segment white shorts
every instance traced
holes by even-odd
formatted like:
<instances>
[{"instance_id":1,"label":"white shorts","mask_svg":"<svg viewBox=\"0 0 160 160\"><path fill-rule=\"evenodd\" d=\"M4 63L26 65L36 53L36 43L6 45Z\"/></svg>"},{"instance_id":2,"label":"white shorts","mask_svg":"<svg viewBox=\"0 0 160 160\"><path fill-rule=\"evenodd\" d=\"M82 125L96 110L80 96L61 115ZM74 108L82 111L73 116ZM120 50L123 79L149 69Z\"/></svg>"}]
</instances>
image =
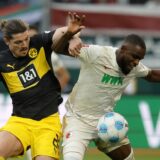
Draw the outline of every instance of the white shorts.
<instances>
[{"instance_id":1,"label":"white shorts","mask_svg":"<svg viewBox=\"0 0 160 160\"><path fill-rule=\"evenodd\" d=\"M63 128L64 126L63 139L63 145L62 143L63 149L63 154L67 153L68 152L80 152L83 156L88 146L88 145L91 141L95 141L97 143L95 143L98 149L103 152L107 153L110 152L123 145L129 144L130 143L128 138L123 139L121 142L113 144L109 144L98 139L97 130L96 128L89 125L72 116L65 116L64 119Z\"/></svg>"}]
</instances>

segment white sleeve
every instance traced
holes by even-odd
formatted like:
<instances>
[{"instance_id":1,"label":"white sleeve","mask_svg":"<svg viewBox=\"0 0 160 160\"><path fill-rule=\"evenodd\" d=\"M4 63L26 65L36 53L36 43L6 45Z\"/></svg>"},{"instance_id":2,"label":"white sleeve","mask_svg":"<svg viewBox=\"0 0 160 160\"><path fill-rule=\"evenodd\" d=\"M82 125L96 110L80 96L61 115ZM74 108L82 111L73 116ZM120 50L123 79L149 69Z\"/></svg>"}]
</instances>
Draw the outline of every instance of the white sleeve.
<instances>
[{"instance_id":1,"label":"white sleeve","mask_svg":"<svg viewBox=\"0 0 160 160\"><path fill-rule=\"evenodd\" d=\"M101 51L101 47L97 45L87 45L83 47L82 46L81 52L79 56L79 59L82 61L86 62L91 63L96 60L99 55L100 55Z\"/></svg>"},{"instance_id":2,"label":"white sleeve","mask_svg":"<svg viewBox=\"0 0 160 160\"><path fill-rule=\"evenodd\" d=\"M140 62L139 62L138 66L137 66L135 71L136 73L136 77L146 77L151 69L146 66Z\"/></svg>"}]
</instances>

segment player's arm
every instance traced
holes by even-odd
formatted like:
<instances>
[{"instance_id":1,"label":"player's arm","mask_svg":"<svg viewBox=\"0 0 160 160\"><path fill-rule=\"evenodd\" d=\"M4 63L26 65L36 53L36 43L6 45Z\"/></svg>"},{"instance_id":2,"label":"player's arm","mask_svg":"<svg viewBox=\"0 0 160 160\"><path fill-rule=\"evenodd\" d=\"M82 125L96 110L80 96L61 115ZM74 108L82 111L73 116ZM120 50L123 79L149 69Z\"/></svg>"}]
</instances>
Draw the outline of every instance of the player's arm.
<instances>
[{"instance_id":1,"label":"player's arm","mask_svg":"<svg viewBox=\"0 0 160 160\"><path fill-rule=\"evenodd\" d=\"M80 50L84 45L80 38L79 39L79 34L77 34L73 36L73 38L69 41L69 45L68 50L70 56L76 57L80 54Z\"/></svg>"},{"instance_id":2,"label":"player's arm","mask_svg":"<svg viewBox=\"0 0 160 160\"><path fill-rule=\"evenodd\" d=\"M52 44L52 48L56 53L65 54L72 56L77 56L80 52L80 50L83 45L83 44L80 38L79 39L80 32L79 32L73 36L72 36L68 42L66 41L68 43L62 43L62 40L61 43L58 43L59 39L63 36L64 36L65 32L67 32L67 27L61 27L63 28L58 28L55 32L53 36L53 44L57 46L56 44L57 42L59 46L62 46L58 48L59 49L55 48Z\"/></svg>"},{"instance_id":3,"label":"player's arm","mask_svg":"<svg viewBox=\"0 0 160 160\"><path fill-rule=\"evenodd\" d=\"M75 35L83 29L85 27L82 24L84 20L84 16L81 17L79 16L75 13L69 13L69 20L68 25L67 27L63 27L56 30L55 34L53 36L53 40L52 49L57 53L64 53L69 54L68 47L69 49L69 42L72 38L74 39L78 39L79 41L79 39L76 35L74 38L74 34Z\"/></svg>"},{"instance_id":4,"label":"player's arm","mask_svg":"<svg viewBox=\"0 0 160 160\"><path fill-rule=\"evenodd\" d=\"M148 74L145 78L144 76L144 79L151 82L160 82L160 70L152 70L151 71L150 70Z\"/></svg>"},{"instance_id":5,"label":"player's arm","mask_svg":"<svg viewBox=\"0 0 160 160\"><path fill-rule=\"evenodd\" d=\"M67 25L66 27L62 27L57 29L56 30L52 38L52 48L54 52L63 54L68 53L68 46L69 44L67 39L70 39L72 38L72 35L69 36L69 33L67 36L66 31L67 33ZM62 42L65 40L65 43ZM68 35L68 38L67 37Z\"/></svg>"}]
</instances>

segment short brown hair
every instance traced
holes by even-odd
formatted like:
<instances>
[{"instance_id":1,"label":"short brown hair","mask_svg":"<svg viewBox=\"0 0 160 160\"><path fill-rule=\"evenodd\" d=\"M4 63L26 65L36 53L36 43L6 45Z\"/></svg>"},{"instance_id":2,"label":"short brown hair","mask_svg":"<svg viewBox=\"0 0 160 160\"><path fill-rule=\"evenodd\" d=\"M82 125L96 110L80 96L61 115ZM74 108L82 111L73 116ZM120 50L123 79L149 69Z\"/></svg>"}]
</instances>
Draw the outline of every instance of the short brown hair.
<instances>
[{"instance_id":1,"label":"short brown hair","mask_svg":"<svg viewBox=\"0 0 160 160\"><path fill-rule=\"evenodd\" d=\"M2 32L4 37L10 39L12 39L12 35L15 34L25 32L27 29L28 31L29 25L23 21L19 19L13 19L11 20L2 20L0 23L0 28Z\"/></svg>"}]
</instances>

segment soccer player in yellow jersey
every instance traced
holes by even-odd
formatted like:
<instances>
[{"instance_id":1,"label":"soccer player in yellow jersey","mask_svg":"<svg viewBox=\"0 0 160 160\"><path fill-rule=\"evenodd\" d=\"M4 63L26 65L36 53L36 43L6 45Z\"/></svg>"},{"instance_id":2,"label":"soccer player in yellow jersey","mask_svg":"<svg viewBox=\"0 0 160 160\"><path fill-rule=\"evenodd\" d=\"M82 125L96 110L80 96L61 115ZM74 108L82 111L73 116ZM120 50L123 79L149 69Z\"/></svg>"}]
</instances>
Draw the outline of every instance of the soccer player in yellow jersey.
<instances>
[{"instance_id":1,"label":"soccer player in yellow jersey","mask_svg":"<svg viewBox=\"0 0 160 160\"><path fill-rule=\"evenodd\" d=\"M2 21L0 27L3 34L3 38L8 47L9 48L0 52L0 78L7 89L12 99L13 107L13 113L7 122L0 130L0 160L15 156L22 155L27 149L31 148L32 154L32 158L38 160L55 160L59 159L59 143L61 136L61 125L58 113L58 106L62 101L60 85L52 70L51 61L51 57L52 49L55 49L61 53L67 53L72 51L75 53L81 44L77 37L74 45L72 44L68 51L69 40L79 31L85 27L82 24L84 17L80 17L75 13L69 13L70 20L67 27L60 28L55 31L52 31L48 33L39 34L30 38L28 31L29 29L28 25L21 20L13 19L15 20ZM60 41L57 41L62 34L63 36Z\"/></svg>"},{"instance_id":2,"label":"soccer player in yellow jersey","mask_svg":"<svg viewBox=\"0 0 160 160\"><path fill-rule=\"evenodd\" d=\"M52 52L51 57L51 61L54 73L55 73L55 75L59 81L61 88L62 91L64 91L70 79L70 76L68 71L63 62L57 54L53 51ZM30 25L29 28L29 34L31 37L37 35L38 33L38 28L36 26Z\"/></svg>"}]
</instances>

